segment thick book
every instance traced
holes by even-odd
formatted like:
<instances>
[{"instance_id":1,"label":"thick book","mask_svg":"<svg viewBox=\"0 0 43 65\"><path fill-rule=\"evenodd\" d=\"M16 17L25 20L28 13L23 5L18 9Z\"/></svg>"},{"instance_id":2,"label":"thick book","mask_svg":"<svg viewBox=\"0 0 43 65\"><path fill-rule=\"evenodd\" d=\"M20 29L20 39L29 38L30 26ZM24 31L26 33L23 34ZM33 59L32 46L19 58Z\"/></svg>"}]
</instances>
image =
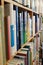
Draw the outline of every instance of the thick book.
<instances>
[{"instance_id":1,"label":"thick book","mask_svg":"<svg viewBox=\"0 0 43 65\"><path fill-rule=\"evenodd\" d=\"M14 33L14 24L15 26L14 21L15 23L14 17L13 4L5 4L4 7L5 16L10 16L10 40L11 48L10 53L11 51L11 56L14 56L15 50L14 52L15 47L15 43L14 40L15 40L14 36L15 38ZM8 11L9 11L9 12L8 13ZM16 16L16 15L15 14L15 16Z\"/></svg>"},{"instance_id":2,"label":"thick book","mask_svg":"<svg viewBox=\"0 0 43 65\"><path fill-rule=\"evenodd\" d=\"M6 49L6 59L9 60L11 56L10 53L10 47L11 49L10 40L10 16L8 16L4 18L4 22L5 32L5 37Z\"/></svg>"},{"instance_id":3,"label":"thick book","mask_svg":"<svg viewBox=\"0 0 43 65\"><path fill-rule=\"evenodd\" d=\"M5 42L5 38L4 25L4 11L2 6L0 6L0 65L4 65L6 62L6 53Z\"/></svg>"}]
</instances>

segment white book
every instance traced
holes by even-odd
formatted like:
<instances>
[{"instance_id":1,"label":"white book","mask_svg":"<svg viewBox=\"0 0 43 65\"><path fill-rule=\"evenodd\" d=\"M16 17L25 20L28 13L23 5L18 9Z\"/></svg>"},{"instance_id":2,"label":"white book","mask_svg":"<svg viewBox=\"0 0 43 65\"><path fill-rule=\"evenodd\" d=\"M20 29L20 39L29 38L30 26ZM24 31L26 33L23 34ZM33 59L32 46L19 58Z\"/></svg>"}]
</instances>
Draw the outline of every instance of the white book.
<instances>
[{"instance_id":1,"label":"white book","mask_svg":"<svg viewBox=\"0 0 43 65\"><path fill-rule=\"evenodd\" d=\"M15 53L17 51L17 47L16 38L16 10L13 10L13 15L14 27L14 39L15 49Z\"/></svg>"},{"instance_id":2,"label":"white book","mask_svg":"<svg viewBox=\"0 0 43 65\"><path fill-rule=\"evenodd\" d=\"M15 16L16 13L13 11L13 4L10 4L10 18L11 18L11 21L10 21L10 27L12 27L13 26L12 31L11 31L11 56L14 56L15 52L16 49L15 49L15 43L17 42L15 41L15 36L13 37L13 39L12 39L12 35L15 35L15 33L16 31L15 31L15 21L17 20L15 18L16 16ZM13 31L13 34L12 34L12 31ZM14 39L14 40L13 40ZM13 41L13 42L12 42ZM12 45L13 44L13 45Z\"/></svg>"},{"instance_id":3,"label":"white book","mask_svg":"<svg viewBox=\"0 0 43 65\"><path fill-rule=\"evenodd\" d=\"M27 0L24 0L24 4L26 7L27 4Z\"/></svg>"},{"instance_id":4,"label":"white book","mask_svg":"<svg viewBox=\"0 0 43 65\"><path fill-rule=\"evenodd\" d=\"M19 3L22 4L22 0L18 0Z\"/></svg>"},{"instance_id":5,"label":"white book","mask_svg":"<svg viewBox=\"0 0 43 65\"><path fill-rule=\"evenodd\" d=\"M38 50L39 52L40 42L40 35L38 38Z\"/></svg>"},{"instance_id":6,"label":"white book","mask_svg":"<svg viewBox=\"0 0 43 65\"><path fill-rule=\"evenodd\" d=\"M34 59L33 48L33 42L29 42L25 45L30 46L32 54L32 62Z\"/></svg>"},{"instance_id":7,"label":"white book","mask_svg":"<svg viewBox=\"0 0 43 65\"><path fill-rule=\"evenodd\" d=\"M32 9L35 10L35 2L36 1L32 0Z\"/></svg>"},{"instance_id":8,"label":"white book","mask_svg":"<svg viewBox=\"0 0 43 65\"><path fill-rule=\"evenodd\" d=\"M39 26L40 20L39 22L39 17L37 17L37 30L39 33Z\"/></svg>"},{"instance_id":9,"label":"white book","mask_svg":"<svg viewBox=\"0 0 43 65\"><path fill-rule=\"evenodd\" d=\"M31 8L30 7L30 0L26 0L26 3L27 7Z\"/></svg>"},{"instance_id":10,"label":"white book","mask_svg":"<svg viewBox=\"0 0 43 65\"><path fill-rule=\"evenodd\" d=\"M35 34L35 16L33 16L33 37Z\"/></svg>"},{"instance_id":11,"label":"white book","mask_svg":"<svg viewBox=\"0 0 43 65\"><path fill-rule=\"evenodd\" d=\"M32 21L30 17L29 20L29 26L30 38L32 35L32 26L31 28L32 24Z\"/></svg>"},{"instance_id":12,"label":"white book","mask_svg":"<svg viewBox=\"0 0 43 65\"><path fill-rule=\"evenodd\" d=\"M14 56L15 51L14 51L15 50L15 45L14 45L14 42L12 42L13 39L12 39L12 31L14 32L14 25L16 25L14 24L14 20L15 18L14 18L14 15L13 15L14 13L13 13L13 4L5 4L4 8L5 7L5 16L10 16L10 29L11 29L10 31L10 46L11 46L11 51L10 52L11 52L11 56ZM12 44L13 44L13 47ZM11 31L11 30L13 30ZM12 28L12 29L11 28ZM14 34L14 33L13 33Z\"/></svg>"}]
</instances>

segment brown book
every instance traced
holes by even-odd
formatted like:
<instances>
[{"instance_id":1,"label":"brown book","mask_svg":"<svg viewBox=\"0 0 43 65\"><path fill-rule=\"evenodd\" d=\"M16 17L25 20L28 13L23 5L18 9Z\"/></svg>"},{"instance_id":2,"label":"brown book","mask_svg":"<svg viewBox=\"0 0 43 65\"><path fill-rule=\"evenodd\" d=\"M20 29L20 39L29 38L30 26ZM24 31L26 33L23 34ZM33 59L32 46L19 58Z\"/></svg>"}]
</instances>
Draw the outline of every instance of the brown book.
<instances>
[{"instance_id":1,"label":"brown book","mask_svg":"<svg viewBox=\"0 0 43 65\"><path fill-rule=\"evenodd\" d=\"M10 16L8 16L4 18L4 22L5 32L5 37L6 49L6 59L9 60L10 58Z\"/></svg>"}]
</instances>

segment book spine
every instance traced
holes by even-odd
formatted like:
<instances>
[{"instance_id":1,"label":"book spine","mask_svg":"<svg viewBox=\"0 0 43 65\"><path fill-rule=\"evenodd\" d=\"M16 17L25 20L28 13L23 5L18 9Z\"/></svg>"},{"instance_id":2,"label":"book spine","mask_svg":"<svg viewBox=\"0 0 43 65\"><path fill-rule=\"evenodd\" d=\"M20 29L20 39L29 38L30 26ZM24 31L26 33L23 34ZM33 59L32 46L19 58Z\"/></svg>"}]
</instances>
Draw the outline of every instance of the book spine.
<instances>
[{"instance_id":1,"label":"book spine","mask_svg":"<svg viewBox=\"0 0 43 65\"><path fill-rule=\"evenodd\" d=\"M37 14L35 17L35 33L37 33Z\"/></svg>"},{"instance_id":2,"label":"book spine","mask_svg":"<svg viewBox=\"0 0 43 65\"><path fill-rule=\"evenodd\" d=\"M18 21L18 26L19 30L18 28L19 34L19 48L21 48L21 35L20 24L20 14L22 13L18 13L18 19L19 23Z\"/></svg>"},{"instance_id":3,"label":"book spine","mask_svg":"<svg viewBox=\"0 0 43 65\"><path fill-rule=\"evenodd\" d=\"M6 16L8 17L5 17L4 23L5 31L5 36L6 48L6 57L8 61L10 58L10 46L11 48L10 43L10 16Z\"/></svg>"},{"instance_id":4,"label":"book spine","mask_svg":"<svg viewBox=\"0 0 43 65\"><path fill-rule=\"evenodd\" d=\"M35 34L35 16L33 16L33 37Z\"/></svg>"},{"instance_id":5,"label":"book spine","mask_svg":"<svg viewBox=\"0 0 43 65\"><path fill-rule=\"evenodd\" d=\"M13 14L14 26L14 37L15 49L15 53L17 51L17 47L16 38L16 10L13 10Z\"/></svg>"},{"instance_id":6,"label":"book spine","mask_svg":"<svg viewBox=\"0 0 43 65\"><path fill-rule=\"evenodd\" d=\"M24 16L24 10L23 12L23 43L25 43L25 16L24 18L25 14Z\"/></svg>"},{"instance_id":7,"label":"book spine","mask_svg":"<svg viewBox=\"0 0 43 65\"><path fill-rule=\"evenodd\" d=\"M15 47L14 36L14 25L13 14L13 4L10 4L10 20L11 18L10 25L10 33L11 45L11 56L14 56L14 54L15 50L14 52Z\"/></svg>"},{"instance_id":8,"label":"book spine","mask_svg":"<svg viewBox=\"0 0 43 65\"><path fill-rule=\"evenodd\" d=\"M20 25L21 37L21 47L23 44L23 12L21 12L20 15Z\"/></svg>"},{"instance_id":9,"label":"book spine","mask_svg":"<svg viewBox=\"0 0 43 65\"><path fill-rule=\"evenodd\" d=\"M25 22L25 43L27 40L27 11L24 12Z\"/></svg>"},{"instance_id":10,"label":"book spine","mask_svg":"<svg viewBox=\"0 0 43 65\"><path fill-rule=\"evenodd\" d=\"M30 0L28 0L28 6L30 9Z\"/></svg>"},{"instance_id":11,"label":"book spine","mask_svg":"<svg viewBox=\"0 0 43 65\"><path fill-rule=\"evenodd\" d=\"M19 46L19 33L18 22L18 7L16 7L16 34L17 46L17 51L20 47Z\"/></svg>"}]
</instances>

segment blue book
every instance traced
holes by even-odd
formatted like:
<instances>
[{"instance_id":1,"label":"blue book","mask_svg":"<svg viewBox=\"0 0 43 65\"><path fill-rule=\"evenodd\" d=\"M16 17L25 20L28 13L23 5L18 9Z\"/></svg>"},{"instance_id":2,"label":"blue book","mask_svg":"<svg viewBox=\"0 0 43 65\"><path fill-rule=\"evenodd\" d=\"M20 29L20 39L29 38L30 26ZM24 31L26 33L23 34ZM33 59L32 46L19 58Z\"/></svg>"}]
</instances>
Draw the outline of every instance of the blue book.
<instances>
[{"instance_id":1,"label":"blue book","mask_svg":"<svg viewBox=\"0 0 43 65\"><path fill-rule=\"evenodd\" d=\"M25 50L27 49L24 50L28 52L27 56L28 62L27 60L28 65L30 65L31 64L30 60L31 62L30 57L30 46L27 45L22 48L27 48L29 50Z\"/></svg>"},{"instance_id":2,"label":"blue book","mask_svg":"<svg viewBox=\"0 0 43 65\"><path fill-rule=\"evenodd\" d=\"M15 46L14 45L14 25L10 25L11 33L11 47Z\"/></svg>"},{"instance_id":3,"label":"blue book","mask_svg":"<svg viewBox=\"0 0 43 65\"><path fill-rule=\"evenodd\" d=\"M20 49L20 45L21 47L19 40L19 22L18 17L19 19L18 14L18 7L16 5L16 34L17 46L17 50Z\"/></svg>"},{"instance_id":4,"label":"blue book","mask_svg":"<svg viewBox=\"0 0 43 65\"><path fill-rule=\"evenodd\" d=\"M24 5L24 0L22 0L22 4Z\"/></svg>"},{"instance_id":5,"label":"blue book","mask_svg":"<svg viewBox=\"0 0 43 65\"><path fill-rule=\"evenodd\" d=\"M23 44L23 12L21 12L20 15L20 25L21 37L21 47Z\"/></svg>"},{"instance_id":6,"label":"blue book","mask_svg":"<svg viewBox=\"0 0 43 65\"><path fill-rule=\"evenodd\" d=\"M25 19L24 10L23 13L23 43L25 43Z\"/></svg>"},{"instance_id":7,"label":"blue book","mask_svg":"<svg viewBox=\"0 0 43 65\"><path fill-rule=\"evenodd\" d=\"M37 14L35 17L35 33L37 33Z\"/></svg>"},{"instance_id":8,"label":"blue book","mask_svg":"<svg viewBox=\"0 0 43 65\"><path fill-rule=\"evenodd\" d=\"M16 40L17 44L17 51L19 48L19 37L18 26L18 7L16 7L16 38L17 42Z\"/></svg>"}]
</instances>

